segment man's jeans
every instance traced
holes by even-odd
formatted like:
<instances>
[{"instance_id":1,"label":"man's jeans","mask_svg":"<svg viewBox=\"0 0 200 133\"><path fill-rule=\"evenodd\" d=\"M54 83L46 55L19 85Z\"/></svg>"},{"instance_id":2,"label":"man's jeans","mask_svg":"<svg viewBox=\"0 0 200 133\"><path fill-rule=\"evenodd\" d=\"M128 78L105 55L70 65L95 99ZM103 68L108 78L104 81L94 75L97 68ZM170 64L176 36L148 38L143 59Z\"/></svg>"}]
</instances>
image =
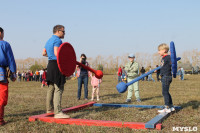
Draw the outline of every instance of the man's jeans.
<instances>
[{"instance_id":1,"label":"man's jeans","mask_svg":"<svg viewBox=\"0 0 200 133\"><path fill-rule=\"evenodd\" d=\"M162 86L162 94L164 98L165 105L170 107L173 106L172 100L171 96L169 92L170 83L172 82L172 76L164 76L161 78Z\"/></svg>"},{"instance_id":2,"label":"man's jeans","mask_svg":"<svg viewBox=\"0 0 200 133\"><path fill-rule=\"evenodd\" d=\"M82 84L84 84L84 98L87 99L88 99L88 76L87 75L85 76L81 76L81 74L78 78L78 93L77 97L79 100L81 96Z\"/></svg>"}]
</instances>

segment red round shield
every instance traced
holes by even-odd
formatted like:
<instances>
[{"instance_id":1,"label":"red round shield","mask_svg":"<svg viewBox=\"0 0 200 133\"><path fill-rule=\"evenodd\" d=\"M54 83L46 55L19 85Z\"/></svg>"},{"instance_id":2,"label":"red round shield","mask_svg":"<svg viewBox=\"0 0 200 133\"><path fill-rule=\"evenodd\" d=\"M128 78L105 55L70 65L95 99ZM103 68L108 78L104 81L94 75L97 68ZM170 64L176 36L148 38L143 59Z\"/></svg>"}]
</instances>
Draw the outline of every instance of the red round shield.
<instances>
[{"instance_id":1,"label":"red round shield","mask_svg":"<svg viewBox=\"0 0 200 133\"><path fill-rule=\"evenodd\" d=\"M76 67L76 55L74 49L70 43L66 42L62 43L58 50L57 58L57 62L60 72L64 75L68 77L72 75L73 75L74 72Z\"/></svg>"}]
</instances>

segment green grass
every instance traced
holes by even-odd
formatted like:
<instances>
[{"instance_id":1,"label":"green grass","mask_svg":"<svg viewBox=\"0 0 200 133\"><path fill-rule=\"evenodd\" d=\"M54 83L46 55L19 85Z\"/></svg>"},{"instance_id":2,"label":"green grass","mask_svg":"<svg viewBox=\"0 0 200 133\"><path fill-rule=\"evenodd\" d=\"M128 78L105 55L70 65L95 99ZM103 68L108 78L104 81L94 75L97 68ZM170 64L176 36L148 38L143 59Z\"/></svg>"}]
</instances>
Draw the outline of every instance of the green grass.
<instances>
[{"instance_id":1,"label":"green grass","mask_svg":"<svg viewBox=\"0 0 200 133\"><path fill-rule=\"evenodd\" d=\"M58 132L81 133L97 133L104 132L115 133L117 132L122 133L138 131L141 132L160 132L155 130L137 130L126 128L103 127L87 126L65 125L53 123L47 123L38 121L34 122L29 122L28 120L29 116L45 113L46 91L48 87L40 88L41 84L37 82L11 82L9 85L9 97L8 104L5 109L5 117L4 117L7 122L5 126L0 127L0 132ZM170 89L171 94L173 99L174 105L183 107L183 109L169 116L162 124L163 128L161 132L172 132L172 127L198 127L198 131L200 131L200 75L186 75L184 82L177 79L173 79ZM79 111L68 113L73 118L87 119L96 120L109 120L113 121L134 122L146 122L150 120L157 115L157 109L122 108L100 107L90 107ZM142 102L140 103L136 103L134 95L131 104L154 105L164 105L161 89L161 82L155 82L140 81L139 85ZM126 100L127 92L123 94L119 94L115 88L117 84L117 78L113 75L105 75L102 82L100 90L100 99L99 103L120 103L124 104L125 100ZM65 89L63 94L62 103L62 108L65 108L74 106L88 102L88 101L83 100L83 92L82 95L82 100L77 101L77 80L68 80L65 85ZM91 87L89 83L89 98L91 98Z\"/></svg>"}]
</instances>

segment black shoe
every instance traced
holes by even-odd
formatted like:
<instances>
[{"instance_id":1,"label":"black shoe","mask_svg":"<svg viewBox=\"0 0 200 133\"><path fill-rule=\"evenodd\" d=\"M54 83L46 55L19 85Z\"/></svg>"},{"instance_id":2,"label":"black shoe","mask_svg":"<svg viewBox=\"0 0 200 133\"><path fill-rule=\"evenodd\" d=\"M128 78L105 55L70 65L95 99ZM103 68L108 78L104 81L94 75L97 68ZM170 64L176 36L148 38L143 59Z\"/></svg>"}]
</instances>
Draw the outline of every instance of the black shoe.
<instances>
[{"instance_id":1,"label":"black shoe","mask_svg":"<svg viewBox=\"0 0 200 133\"><path fill-rule=\"evenodd\" d=\"M3 120L0 120L0 126L2 126L6 124L7 123Z\"/></svg>"},{"instance_id":2,"label":"black shoe","mask_svg":"<svg viewBox=\"0 0 200 133\"><path fill-rule=\"evenodd\" d=\"M128 99L124 102L129 103L131 102L131 99Z\"/></svg>"},{"instance_id":3,"label":"black shoe","mask_svg":"<svg viewBox=\"0 0 200 133\"><path fill-rule=\"evenodd\" d=\"M80 98L77 98L77 100L80 100Z\"/></svg>"}]
</instances>

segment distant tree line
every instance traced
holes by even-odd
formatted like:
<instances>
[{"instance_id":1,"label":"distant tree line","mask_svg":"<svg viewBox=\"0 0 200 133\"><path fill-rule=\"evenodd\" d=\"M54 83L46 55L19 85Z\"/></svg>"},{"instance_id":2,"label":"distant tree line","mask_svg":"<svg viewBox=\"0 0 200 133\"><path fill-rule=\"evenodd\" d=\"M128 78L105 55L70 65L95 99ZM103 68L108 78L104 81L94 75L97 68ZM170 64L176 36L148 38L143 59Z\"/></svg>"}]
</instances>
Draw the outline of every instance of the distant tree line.
<instances>
[{"instance_id":1,"label":"distant tree line","mask_svg":"<svg viewBox=\"0 0 200 133\"><path fill-rule=\"evenodd\" d=\"M18 71L25 71L30 70L35 71L36 69L41 70L39 69L45 68L47 67L48 59L46 58L30 58L30 57L26 59L16 59L16 62Z\"/></svg>"},{"instance_id":2,"label":"distant tree line","mask_svg":"<svg viewBox=\"0 0 200 133\"><path fill-rule=\"evenodd\" d=\"M89 57L87 60L92 68L96 69L103 70L104 74L116 74L117 71L119 66L125 66L125 65L128 61L128 53L121 56L113 56L111 55L106 57L106 56L99 55L94 58ZM177 54L178 57L181 57L181 60L177 64L187 70L192 70L192 68L195 68L200 66L200 51L199 51L196 49L195 49L191 51L186 51L181 54ZM30 70L30 69L34 71L37 68L46 68L48 60L46 59L48 58L26 58L28 59L20 60L16 60L17 66L18 69L21 70ZM152 66L153 69L154 67L155 69L156 65L160 65L160 63L161 57L157 54L159 53L148 54L150 53L137 53L135 54L136 58L136 61L139 63L140 67L149 68L147 67Z\"/></svg>"}]
</instances>

